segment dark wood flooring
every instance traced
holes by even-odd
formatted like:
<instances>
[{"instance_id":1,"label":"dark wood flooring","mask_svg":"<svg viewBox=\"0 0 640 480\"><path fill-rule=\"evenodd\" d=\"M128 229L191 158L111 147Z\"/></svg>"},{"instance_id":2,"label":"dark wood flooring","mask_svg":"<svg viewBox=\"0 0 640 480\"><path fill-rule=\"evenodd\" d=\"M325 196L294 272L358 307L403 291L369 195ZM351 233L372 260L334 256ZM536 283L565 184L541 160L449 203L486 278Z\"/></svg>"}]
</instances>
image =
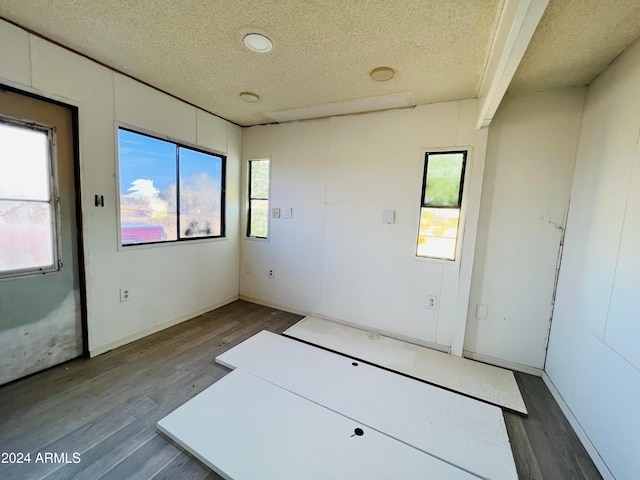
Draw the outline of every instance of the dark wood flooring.
<instances>
[{"instance_id":1,"label":"dark wood flooring","mask_svg":"<svg viewBox=\"0 0 640 480\"><path fill-rule=\"evenodd\" d=\"M157 432L155 426L157 421L228 373L227 369L213 362L217 355L263 329L280 333L302 317L296 315L238 300L224 307L92 359L77 359L13 383L0 387L0 452L30 453L32 462L20 464L0 463L0 479L179 479L216 479L220 478ZM597 479L601 478L541 378L517 373L517 378L530 414L528 419L505 412L505 418L520 479ZM57 454L56 463L37 461L46 459L45 454Z\"/></svg>"},{"instance_id":2,"label":"dark wood flooring","mask_svg":"<svg viewBox=\"0 0 640 480\"><path fill-rule=\"evenodd\" d=\"M549 390L540 377L516 372L515 376L529 413L527 418L508 412L503 413L518 473L520 479L589 480L602 478L586 451Z\"/></svg>"}]
</instances>

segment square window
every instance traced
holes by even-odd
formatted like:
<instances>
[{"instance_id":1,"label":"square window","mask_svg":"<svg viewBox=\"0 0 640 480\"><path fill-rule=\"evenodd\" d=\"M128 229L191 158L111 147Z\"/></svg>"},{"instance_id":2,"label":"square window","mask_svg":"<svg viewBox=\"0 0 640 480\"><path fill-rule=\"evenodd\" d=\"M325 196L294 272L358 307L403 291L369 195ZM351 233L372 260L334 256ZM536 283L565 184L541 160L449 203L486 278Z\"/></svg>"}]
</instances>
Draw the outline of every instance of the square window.
<instances>
[{"instance_id":1,"label":"square window","mask_svg":"<svg viewBox=\"0 0 640 480\"><path fill-rule=\"evenodd\" d=\"M119 153L121 242L122 246L177 241L201 238L224 237L224 203L225 157L119 127L118 131Z\"/></svg>"}]
</instances>

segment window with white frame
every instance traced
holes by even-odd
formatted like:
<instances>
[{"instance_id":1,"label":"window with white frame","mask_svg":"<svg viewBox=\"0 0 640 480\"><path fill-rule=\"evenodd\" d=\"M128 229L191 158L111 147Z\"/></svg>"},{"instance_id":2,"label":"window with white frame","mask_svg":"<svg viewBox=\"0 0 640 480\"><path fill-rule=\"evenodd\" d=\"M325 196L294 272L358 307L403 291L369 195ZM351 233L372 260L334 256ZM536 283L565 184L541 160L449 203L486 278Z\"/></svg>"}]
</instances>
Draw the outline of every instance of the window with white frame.
<instances>
[{"instance_id":1,"label":"window with white frame","mask_svg":"<svg viewBox=\"0 0 640 480\"><path fill-rule=\"evenodd\" d=\"M52 128L8 118L0 117L0 201L0 276L14 276L55 271L60 270L59 243L57 228L58 224L58 199L55 175L55 160L52 147L55 133Z\"/></svg>"},{"instance_id":2,"label":"window with white frame","mask_svg":"<svg viewBox=\"0 0 640 480\"><path fill-rule=\"evenodd\" d=\"M419 229L417 247L417 256L422 257L455 261L458 242L467 152L463 151L451 151L449 152L427 152L425 155Z\"/></svg>"},{"instance_id":3,"label":"window with white frame","mask_svg":"<svg viewBox=\"0 0 640 480\"><path fill-rule=\"evenodd\" d=\"M171 141L144 134L120 127L118 131L120 195L120 212L121 242L123 246L221 237L225 236L225 157Z\"/></svg>"},{"instance_id":4,"label":"window with white frame","mask_svg":"<svg viewBox=\"0 0 640 480\"><path fill-rule=\"evenodd\" d=\"M247 236L249 237L266 239L268 237L269 219L270 168L270 161L267 159L248 160L248 199L247 222Z\"/></svg>"}]
</instances>

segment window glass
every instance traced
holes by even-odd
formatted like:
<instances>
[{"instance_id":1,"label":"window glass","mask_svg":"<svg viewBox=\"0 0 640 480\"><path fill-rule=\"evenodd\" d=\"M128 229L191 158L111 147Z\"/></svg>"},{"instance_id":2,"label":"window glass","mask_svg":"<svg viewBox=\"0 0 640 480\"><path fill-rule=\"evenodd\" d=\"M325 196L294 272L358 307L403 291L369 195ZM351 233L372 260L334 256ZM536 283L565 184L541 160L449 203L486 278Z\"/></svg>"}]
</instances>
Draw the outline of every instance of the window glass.
<instances>
[{"instance_id":1,"label":"window glass","mask_svg":"<svg viewBox=\"0 0 640 480\"><path fill-rule=\"evenodd\" d=\"M421 208L420 228L417 252L418 256L445 259L453 259L455 258L460 211L459 209L452 209L430 208Z\"/></svg>"},{"instance_id":2,"label":"window glass","mask_svg":"<svg viewBox=\"0 0 640 480\"><path fill-rule=\"evenodd\" d=\"M268 214L269 204L268 200L250 200L250 207L251 212L250 219L250 234L249 236L261 238L267 238L268 234L268 222L269 216Z\"/></svg>"},{"instance_id":3,"label":"window glass","mask_svg":"<svg viewBox=\"0 0 640 480\"><path fill-rule=\"evenodd\" d=\"M222 163L221 158L186 148L180 147L179 151L180 165L180 237L219 236L221 231L222 169Z\"/></svg>"},{"instance_id":4,"label":"window glass","mask_svg":"<svg viewBox=\"0 0 640 480\"><path fill-rule=\"evenodd\" d=\"M172 143L119 128L120 213L121 217L121 239L123 245L177 240L176 146Z\"/></svg>"},{"instance_id":5,"label":"window glass","mask_svg":"<svg viewBox=\"0 0 640 480\"><path fill-rule=\"evenodd\" d=\"M268 238L269 206L269 202L270 160L249 160L249 201L248 218L247 235L250 237L263 238Z\"/></svg>"},{"instance_id":6,"label":"window glass","mask_svg":"<svg viewBox=\"0 0 640 480\"><path fill-rule=\"evenodd\" d=\"M204 237L218 237L224 235L223 209L224 195L224 157L203 152L161 139L119 128L118 132L119 148L121 239L123 245L165 242Z\"/></svg>"},{"instance_id":7,"label":"window glass","mask_svg":"<svg viewBox=\"0 0 640 480\"><path fill-rule=\"evenodd\" d=\"M269 160L255 160L250 162L251 164L251 194L252 198L257 198L268 199L269 195Z\"/></svg>"},{"instance_id":8,"label":"window glass","mask_svg":"<svg viewBox=\"0 0 640 480\"><path fill-rule=\"evenodd\" d=\"M459 207L460 201L462 170L465 156L461 153L447 153L445 154L432 154L428 156L427 163L427 175L424 201L424 205L440 207L451 206Z\"/></svg>"},{"instance_id":9,"label":"window glass","mask_svg":"<svg viewBox=\"0 0 640 480\"><path fill-rule=\"evenodd\" d=\"M422 257L450 260L455 260L458 240L464 175L466 158L466 151L460 152L438 152L425 154L425 161L420 218L416 255Z\"/></svg>"},{"instance_id":10,"label":"window glass","mask_svg":"<svg viewBox=\"0 0 640 480\"><path fill-rule=\"evenodd\" d=\"M57 259L57 235L55 227L55 203L51 189L52 183L49 135L44 126L40 129L17 121L6 119L6 123L0 123L0 213L0 275L9 276L58 270Z\"/></svg>"},{"instance_id":11,"label":"window glass","mask_svg":"<svg viewBox=\"0 0 640 480\"><path fill-rule=\"evenodd\" d=\"M0 271L38 270L48 267L52 267L54 262L54 235L51 208L47 202L8 201L0 199Z\"/></svg>"},{"instance_id":12,"label":"window glass","mask_svg":"<svg viewBox=\"0 0 640 480\"><path fill-rule=\"evenodd\" d=\"M49 145L47 133L23 127L4 124L0 124L0 147L2 154L0 158L0 197L5 198L49 201L50 195Z\"/></svg>"}]
</instances>

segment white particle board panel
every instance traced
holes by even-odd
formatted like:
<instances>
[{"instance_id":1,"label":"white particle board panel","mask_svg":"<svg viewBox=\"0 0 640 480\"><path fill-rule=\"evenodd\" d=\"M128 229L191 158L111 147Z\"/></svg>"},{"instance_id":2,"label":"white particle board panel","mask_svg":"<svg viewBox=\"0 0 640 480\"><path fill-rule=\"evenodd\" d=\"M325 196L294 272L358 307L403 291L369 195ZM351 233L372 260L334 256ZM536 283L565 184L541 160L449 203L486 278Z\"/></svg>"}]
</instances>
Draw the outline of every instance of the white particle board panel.
<instances>
[{"instance_id":1,"label":"white particle board panel","mask_svg":"<svg viewBox=\"0 0 640 480\"><path fill-rule=\"evenodd\" d=\"M233 369L239 368L300 396L332 410L442 460L483 478L517 480L517 474L501 409L497 407L369 365L266 331L262 331L217 357L216 362Z\"/></svg>"},{"instance_id":2,"label":"white particle board panel","mask_svg":"<svg viewBox=\"0 0 640 480\"><path fill-rule=\"evenodd\" d=\"M330 479L336 480L369 479L468 479L478 478L369 428L239 369L232 372L158 422L158 429L209 467L227 479L295 480ZM362 428L363 436L354 435L356 428Z\"/></svg>"},{"instance_id":3,"label":"white particle board panel","mask_svg":"<svg viewBox=\"0 0 640 480\"><path fill-rule=\"evenodd\" d=\"M527 410L512 372L507 370L466 359L457 357L406 342L379 335L373 335L365 331L312 316L308 316L285 331L285 335L424 381L486 402L525 415Z\"/></svg>"},{"instance_id":4,"label":"white particle board panel","mask_svg":"<svg viewBox=\"0 0 640 480\"><path fill-rule=\"evenodd\" d=\"M0 77L15 82L26 85L31 85L30 47L29 40L29 34L25 31L15 26L4 21L0 20L0 60Z\"/></svg>"},{"instance_id":5,"label":"white particle board panel","mask_svg":"<svg viewBox=\"0 0 640 480\"><path fill-rule=\"evenodd\" d=\"M196 113L196 108L179 100L123 75L116 73L114 77L115 107L116 120L123 123L159 134L165 135L173 139L187 142L196 145L197 128Z\"/></svg>"},{"instance_id":6,"label":"white particle board panel","mask_svg":"<svg viewBox=\"0 0 640 480\"><path fill-rule=\"evenodd\" d=\"M113 72L106 68L92 61L41 38L32 36L30 41L31 45L32 80L34 88L47 93L65 97L81 104L79 114L82 122L87 106L91 105L91 117L109 117L110 125L113 121ZM80 135L84 133L81 123L80 128Z\"/></svg>"},{"instance_id":7,"label":"white particle board panel","mask_svg":"<svg viewBox=\"0 0 640 480\"><path fill-rule=\"evenodd\" d=\"M614 350L637 369L640 370L640 324L636 301L640 295L640 284L638 280L640 272L640 256L637 252L640 244L640 148L638 148L630 181L623 226L618 253L617 265L612 288L609 311L606 322L604 341Z\"/></svg>"},{"instance_id":8,"label":"white particle board panel","mask_svg":"<svg viewBox=\"0 0 640 480\"><path fill-rule=\"evenodd\" d=\"M229 123L222 119L197 108L197 144L208 149L225 154L227 153L227 131Z\"/></svg>"}]
</instances>

